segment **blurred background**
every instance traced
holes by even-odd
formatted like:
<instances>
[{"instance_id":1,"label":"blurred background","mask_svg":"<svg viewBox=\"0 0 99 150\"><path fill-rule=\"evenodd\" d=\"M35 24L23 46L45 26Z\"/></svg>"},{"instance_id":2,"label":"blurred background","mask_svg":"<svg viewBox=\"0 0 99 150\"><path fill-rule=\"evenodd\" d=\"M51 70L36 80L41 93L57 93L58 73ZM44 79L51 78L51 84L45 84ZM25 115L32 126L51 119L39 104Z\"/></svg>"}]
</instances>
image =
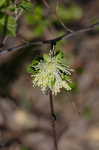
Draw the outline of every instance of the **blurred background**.
<instances>
[{"instance_id":1,"label":"blurred background","mask_svg":"<svg viewBox=\"0 0 99 150\"><path fill-rule=\"evenodd\" d=\"M4 55L0 56L0 143L1 149L8 150L53 150L53 141L51 127L51 120L49 102L49 96L42 94L39 88L33 88L30 75L27 72L27 67L35 57L43 54L49 52L49 45L39 45L37 46L31 46L27 48L8 53ZM64 51L66 60L70 67L75 70L72 76L72 92L67 92L64 90L54 98L54 103L57 120L56 121L56 128L58 144L59 150L98 150L99 148L99 79L99 29L92 31L73 37L68 40L63 40L56 44L56 49ZM69 30L75 31L86 27L92 24L97 22L99 19L99 0L36 0L32 0L33 8L33 12L26 12L19 18L16 37L10 36L8 37L4 46L4 49L15 46L24 42L24 41L37 40L45 40L53 38L61 35L65 32Z\"/></svg>"}]
</instances>

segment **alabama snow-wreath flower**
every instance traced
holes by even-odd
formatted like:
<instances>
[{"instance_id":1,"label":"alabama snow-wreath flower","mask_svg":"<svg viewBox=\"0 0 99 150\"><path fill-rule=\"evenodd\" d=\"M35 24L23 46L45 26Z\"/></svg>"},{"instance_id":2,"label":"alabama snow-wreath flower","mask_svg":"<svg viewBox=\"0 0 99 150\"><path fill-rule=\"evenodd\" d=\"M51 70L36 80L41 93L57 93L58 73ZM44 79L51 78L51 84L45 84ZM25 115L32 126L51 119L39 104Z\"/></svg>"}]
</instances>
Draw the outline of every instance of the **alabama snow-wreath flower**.
<instances>
[{"instance_id":1,"label":"alabama snow-wreath flower","mask_svg":"<svg viewBox=\"0 0 99 150\"><path fill-rule=\"evenodd\" d=\"M39 59L35 59L31 62L33 63L28 67L28 72L32 73L31 74L33 85L35 87L37 86L41 88L42 92L44 92L44 93L48 91L49 90L53 91L52 92L52 94L57 95L58 92L60 92L60 89L64 88L68 91L69 90L71 90L70 84L71 80L70 78L72 70L72 69L69 68L64 62L65 62L64 59L64 54L62 52L58 52L54 55L56 56L51 57L51 55L49 54L44 54L42 59L38 60Z\"/></svg>"}]
</instances>

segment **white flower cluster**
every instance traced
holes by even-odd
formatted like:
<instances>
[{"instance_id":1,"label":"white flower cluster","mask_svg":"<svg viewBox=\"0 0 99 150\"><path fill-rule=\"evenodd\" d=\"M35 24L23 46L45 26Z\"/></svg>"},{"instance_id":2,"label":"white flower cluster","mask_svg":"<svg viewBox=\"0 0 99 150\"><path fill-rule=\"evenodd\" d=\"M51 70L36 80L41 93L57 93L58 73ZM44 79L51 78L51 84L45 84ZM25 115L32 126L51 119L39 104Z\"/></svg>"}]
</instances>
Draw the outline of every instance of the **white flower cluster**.
<instances>
[{"instance_id":1,"label":"white flower cluster","mask_svg":"<svg viewBox=\"0 0 99 150\"><path fill-rule=\"evenodd\" d=\"M41 88L42 92L46 92L49 88L55 96L59 92L61 88L65 88L67 91L72 89L71 88L69 85L70 80L71 81L69 77L71 74L71 72L72 70L65 66L62 62L62 60L59 60L55 55L52 59L51 56L47 55L43 58L45 59L41 61L36 65L31 66L35 69L36 73L34 73L34 75L32 71L32 78L34 88L36 86L37 86ZM67 79L65 78L66 76L67 78Z\"/></svg>"}]
</instances>

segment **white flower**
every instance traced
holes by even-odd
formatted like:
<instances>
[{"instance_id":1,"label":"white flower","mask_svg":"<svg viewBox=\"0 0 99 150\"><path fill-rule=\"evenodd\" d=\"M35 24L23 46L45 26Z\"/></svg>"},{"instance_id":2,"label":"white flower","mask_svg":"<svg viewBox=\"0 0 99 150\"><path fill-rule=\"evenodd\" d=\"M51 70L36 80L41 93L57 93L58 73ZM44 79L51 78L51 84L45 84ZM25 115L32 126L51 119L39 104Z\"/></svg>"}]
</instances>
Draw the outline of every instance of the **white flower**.
<instances>
[{"instance_id":1,"label":"white flower","mask_svg":"<svg viewBox=\"0 0 99 150\"><path fill-rule=\"evenodd\" d=\"M71 80L70 78L72 70L67 67L63 62L63 58L59 52L58 54L53 57L52 57L49 55L44 55L44 59L37 63L35 65L34 61L31 66L32 70L31 71L32 75L31 76L33 81L33 85L34 87L37 86L41 88L42 92L45 92L49 90L47 89L50 89L54 95L58 95L56 94L59 93L62 88L64 88L68 91L69 90L71 90L70 84Z\"/></svg>"}]
</instances>

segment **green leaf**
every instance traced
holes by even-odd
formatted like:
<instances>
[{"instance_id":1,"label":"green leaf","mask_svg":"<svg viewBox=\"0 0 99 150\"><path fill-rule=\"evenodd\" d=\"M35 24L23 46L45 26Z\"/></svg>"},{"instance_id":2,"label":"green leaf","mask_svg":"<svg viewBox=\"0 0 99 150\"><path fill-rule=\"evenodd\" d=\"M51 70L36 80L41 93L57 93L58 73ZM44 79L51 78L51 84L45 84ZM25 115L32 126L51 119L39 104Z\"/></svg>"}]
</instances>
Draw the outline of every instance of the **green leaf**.
<instances>
[{"instance_id":1,"label":"green leaf","mask_svg":"<svg viewBox=\"0 0 99 150\"><path fill-rule=\"evenodd\" d=\"M32 73L32 65L30 65L32 64L28 65L27 70L28 73Z\"/></svg>"},{"instance_id":2,"label":"green leaf","mask_svg":"<svg viewBox=\"0 0 99 150\"><path fill-rule=\"evenodd\" d=\"M1 7L6 4L6 0L0 0L0 7Z\"/></svg>"},{"instance_id":3,"label":"green leaf","mask_svg":"<svg viewBox=\"0 0 99 150\"><path fill-rule=\"evenodd\" d=\"M10 16L9 15L8 22L8 34L13 35L11 36L16 36L16 21L14 17Z\"/></svg>"},{"instance_id":4,"label":"green leaf","mask_svg":"<svg viewBox=\"0 0 99 150\"><path fill-rule=\"evenodd\" d=\"M57 61L58 60L60 60L64 58L64 53L62 51L58 51L56 54Z\"/></svg>"},{"instance_id":5,"label":"green leaf","mask_svg":"<svg viewBox=\"0 0 99 150\"><path fill-rule=\"evenodd\" d=\"M41 6L37 6L33 9L32 10L32 14L27 14L27 17L26 15L28 23L30 24L34 24L35 25L40 24L41 27L42 25L43 24L43 26L46 22L46 20L44 20L43 15L43 8ZM43 22L44 22L45 23L43 23Z\"/></svg>"},{"instance_id":6,"label":"green leaf","mask_svg":"<svg viewBox=\"0 0 99 150\"><path fill-rule=\"evenodd\" d=\"M67 8L63 6L61 6L59 7L57 12L59 17L64 21L71 22L71 21L80 19L83 15L83 13L82 9L78 6L74 4L71 5L71 6ZM53 21L55 21L54 19Z\"/></svg>"},{"instance_id":7,"label":"green leaf","mask_svg":"<svg viewBox=\"0 0 99 150\"><path fill-rule=\"evenodd\" d=\"M69 85L71 87L72 91L77 92L79 91L77 84L78 83L72 82L70 82Z\"/></svg>"},{"instance_id":8,"label":"green leaf","mask_svg":"<svg viewBox=\"0 0 99 150\"><path fill-rule=\"evenodd\" d=\"M23 10L31 12L32 10L33 12L33 4L31 2L24 0L20 3L19 8L20 6Z\"/></svg>"},{"instance_id":9,"label":"green leaf","mask_svg":"<svg viewBox=\"0 0 99 150\"><path fill-rule=\"evenodd\" d=\"M33 73L31 74L35 73L33 74L37 73L37 69L36 71L35 66L37 66L39 62L39 61L35 59L32 61L32 65L31 63L27 68L27 72L29 73Z\"/></svg>"},{"instance_id":10,"label":"green leaf","mask_svg":"<svg viewBox=\"0 0 99 150\"><path fill-rule=\"evenodd\" d=\"M42 26L38 25L37 25L33 32L33 35L36 37L41 36L44 32L45 30L45 26L40 25Z\"/></svg>"},{"instance_id":11,"label":"green leaf","mask_svg":"<svg viewBox=\"0 0 99 150\"><path fill-rule=\"evenodd\" d=\"M34 59L32 62L32 65L36 65L40 62L39 61Z\"/></svg>"},{"instance_id":12,"label":"green leaf","mask_svg":"<svg viewBox=\"0 0 99 150\"><path fill-rule=\"evenodd\" d=\"M36 6L32 9L32 13L27 13L26 15L27 23L31 25L33 25L33 30L34 28L33 32L33 36L38 37L38 36L42 36L42 34L46 31L46 27L47 28L49 24L49 20L45 19L44 14L44 10L42 6Z\"/></svg>"},{"instance_id":13,"label":"green leaf","mask_svg":"<svg viewBox=\"0 0 99 150\"><path fill-rule=\"evenodd\" d=\"M17 10L18 9L14 4L10 4L7 8L8 11L13 11L13 12Z\"/></svg>"},{"instance_id":14,"label":"green leaf","mask_svg":"<svg viewBox=\"0 0 99 150\"><path fill-rule=\"evenodd\" d=\"M8 35L15 36L16 34L16 21L14 17L10 16L8 18L7 33ZM0 18L0 32L2 33L4 27L5 19L5 15L2 15Z\"/></svg>"},{"instance_id":15,"label":"green leaf","mask_svg":"<svg viewBox=\"0 0 99 150\"><path fill-rule=\"evenodd\" d=\"M0 33L2 34L4 26L5 14L2 14L1 12L0 17Z\"/></svg>"}]
</instances>

